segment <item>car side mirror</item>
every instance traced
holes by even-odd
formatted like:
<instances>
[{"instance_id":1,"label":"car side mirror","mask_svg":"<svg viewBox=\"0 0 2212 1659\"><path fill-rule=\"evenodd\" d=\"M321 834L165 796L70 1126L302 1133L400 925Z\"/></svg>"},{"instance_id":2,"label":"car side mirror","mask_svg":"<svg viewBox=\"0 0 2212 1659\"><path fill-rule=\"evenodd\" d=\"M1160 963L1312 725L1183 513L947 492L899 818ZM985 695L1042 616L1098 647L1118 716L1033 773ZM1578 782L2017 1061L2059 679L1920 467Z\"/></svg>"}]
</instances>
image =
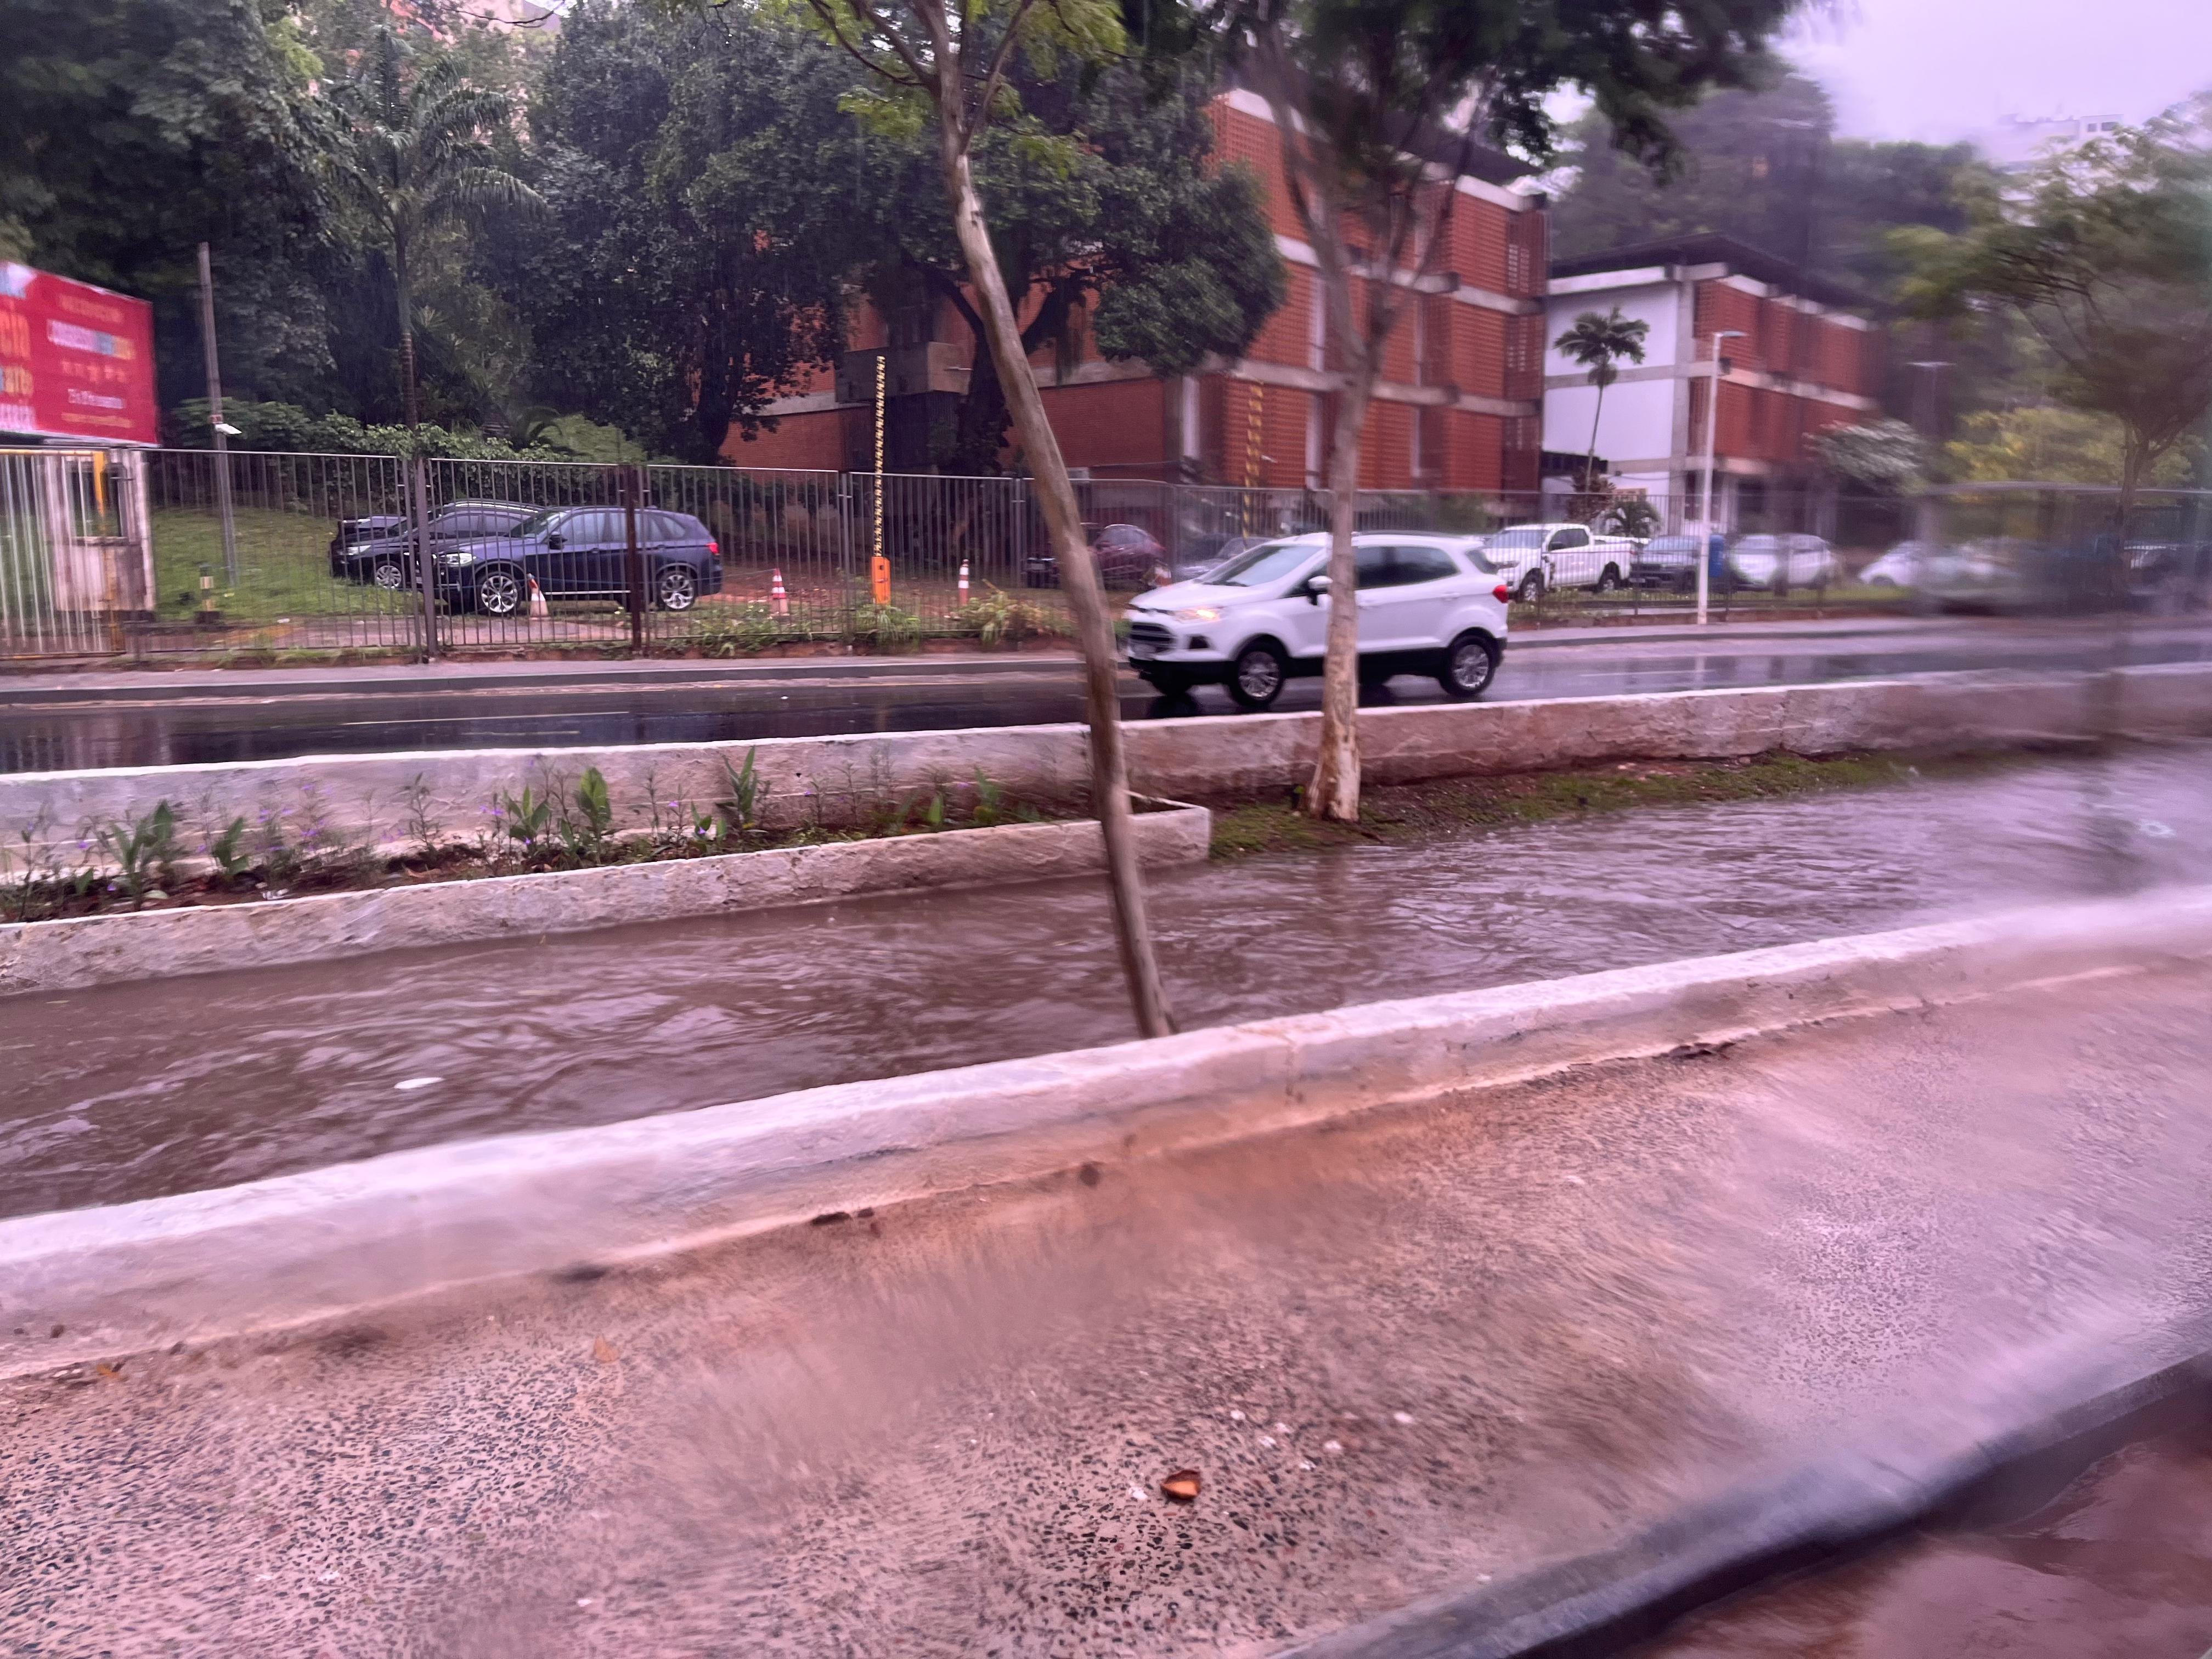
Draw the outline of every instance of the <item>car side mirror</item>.
<instances>
[{"instance_id":1,"label":"car side mirror","mask_svg":"<svg viewBox=\"0 0 2212 1659\"><path fill-rule=\"evenodd\" d=\"M1322 599L1328 594L1333 586L1332 580L1327 574L1318 574L1309 578L1305 585L1310 605L1318 605Z\"/></svg>"},{"instance_id":2,"label":"car side mirror","mask_svg":"<svg viewBox=\"0 0 2212 1659\"><path fill-rule=\"evenodd\" d=\"M558 532L547 534L544 539L544 544L550 550L558 550L565 545L565 538Z\"/></svg>"}]
</instances>

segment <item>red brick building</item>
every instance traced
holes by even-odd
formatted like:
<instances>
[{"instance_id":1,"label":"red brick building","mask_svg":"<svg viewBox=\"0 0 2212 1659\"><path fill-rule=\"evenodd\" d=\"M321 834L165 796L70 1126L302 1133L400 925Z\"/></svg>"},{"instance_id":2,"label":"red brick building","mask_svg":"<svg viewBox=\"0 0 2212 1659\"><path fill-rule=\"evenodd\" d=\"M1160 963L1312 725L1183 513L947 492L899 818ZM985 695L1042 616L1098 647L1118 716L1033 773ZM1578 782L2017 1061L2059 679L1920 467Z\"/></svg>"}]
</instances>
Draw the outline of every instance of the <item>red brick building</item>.
<instances>
[{"instance_id":1,"label":"red brick building","mask_svg":"<svg viewBox=\"0 0 2212 1659\"><path fill-rule=\"evenodd\" d=\"M1288 281L1288 297L1242 359L1173 379L1082 351L1065 369L1044 351L1032 363L1068 465L1093 477L1296 488L1322 484L1334 404L1331 348L1316 296L1314 261L1284 187L1277 134L1264 100L1248 91L1223 92L1212 105L1220 159L1248 165L1258 177ZM1547 258L1544 198L1510 188L1523 171L1507 156L1485 149L1460 185L1447 247L1390 341L1365 436L1363 483L1371 489L1533 489L1540 433ZM967 382L969 332L947 304L922 303L887 319L866 305L856 310L843 362L768 409L777 428L749 441L733 434L724 453L738 466L872 470L876 353L887 348L886 470L919 470L932 421L944 416Z\"/></svg>"}]
</instances>

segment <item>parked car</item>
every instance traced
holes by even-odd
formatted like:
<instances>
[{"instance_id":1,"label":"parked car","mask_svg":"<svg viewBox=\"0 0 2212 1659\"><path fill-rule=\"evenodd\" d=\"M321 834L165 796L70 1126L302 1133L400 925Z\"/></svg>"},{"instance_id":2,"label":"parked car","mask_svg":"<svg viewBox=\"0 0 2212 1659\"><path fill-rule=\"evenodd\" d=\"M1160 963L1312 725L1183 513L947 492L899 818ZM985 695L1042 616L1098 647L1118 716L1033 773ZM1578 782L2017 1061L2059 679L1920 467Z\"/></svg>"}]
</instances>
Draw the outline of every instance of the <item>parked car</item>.
<instances>
[{"instance_id":1,"label":"parked car","mask_svg":"<svg viewBox=\"0 0 2212 1659\"><path fill-rule=\"evenodd\" d=\"M1261 544L1198 580L1176 583L1133 601L1127 610L1129 659L1133 671L1163 692L1176 695L1200 684L1221 684L1242 708L1257 710L1272 705L1290 678L1321 673L1332 599L1326 566L1329 538L1317 533ZM1473 538L1372 532L1355 536L1360 677L1374 684L1403 672L1433 677L1455 698L1478 697L1489 685L1505 648L1510 587Z\"/></svg>"},{"instance_id":2,"label":"parked car","mask_svg":"<svg viewBox=\"0 0 2212 1659\"><path fill-rule=\"evenodd\" d=\"M1093 535L1091 544L1104 586L1109 589L1136 589L1172 580L1164 548L1147 532L1137 525L1116 524L1105 526ZM1024 583L1030 586L1056 586L1060 582L1057 556L1048 547L1031 552L1025 562Z\"/></svg>"},{"instance_id":3,"label":"parked car","mask_svg":"<svg viewBox=\"0 0 2212 1659\"><path fill-rule=\"evenodd\" d=\"M398 516L343 521L330 548L332 575L349 580L369 583L390 590L412 586L416 580L413 557L415 538L408 520ZM425 527L433 550L507 533L538 510L527 505L497 501L462 501L444 504L426 514ZM350 526L365 526L368 532L349 541L346 532Z\"/></svg>"},{"instance_id":4,"label":"parked car","mask_svg":"<svg viewBox=\"0 0 2212 1659\"><path fill-rule=\"evenodd\" d=\"M1522 600L1533 600L1549 589L1584 588L1607 593L1624 585L1639 544L1634 538L1599 534L1581 524L1552 523L1516 526L1479 538L1483 551Z\"/></svg>"},{"instance_id":5,"label":"parked car","mask_svg":"<svg viewBox=\"0 0 2212 1659\"><path fill-rule=\"evenodd\" d=\"M1725 556L1729 575L1739 586L1783 591L1791 587L1826 587L1839 580L1842 568L1828 543L1818 536L1800 533L1774 534L1759 533L1741 537L1729 547Z\"/></svg>"},{"instance_id":6,"label":"parked car","mask_svg":"<svg viewBox=\"0 0 2212 1659\"><path fill-rule=\"evenodd\" d=\"M1196 580L1270 538L1266 537L1213 533L1185 538L1182 543L1176 562L1182 567L1181 580Z\"/></svg>"},{"instance_id":7,"label":"parked car","mask_svg":"<svg viewBox=\"0 0 2212 1659\"><path fill-rule=\"evenodd\" d=\"M629 592L625 510L599 506L541 508L499 536L435 551L439 587L450 604L496 617L526 611L532 579L546 598L624 597ZM668 611L688 611L700 597L720 592L723 575L719 545L702 521L687 514L643 507L637 512L637 531L647 604Z\"/></svg>"},{"instance_id":8,"label":"parked car","mask_svg":"<svg viewBox=\"0 0 2212 1659\"><path fill-rule=\"evenodd\" d=\"M1643 544L1632 557L1628 576L1629 585L1640 588L1661 588L1677 592L1691 592L1696 590L1700 546L1705 548L1709 568L1708 586L1711 591L1718 591L1725 583L1726 573L1718 536L1684 535L1656 536Z\"/></svg>"},{"instance_id":9,"label":"parked car","mask_svg":"<svg viewBox=\"0 0 2212 1659\"><path fill-rule=\"evenodd\" d=\"M1917 587L1929 565L1943 551L1937 544L1917 540L1908 540L1897 544L1862 569L1856 579L1861 585L1871 587Z\"/></svg>"}]
</instances>

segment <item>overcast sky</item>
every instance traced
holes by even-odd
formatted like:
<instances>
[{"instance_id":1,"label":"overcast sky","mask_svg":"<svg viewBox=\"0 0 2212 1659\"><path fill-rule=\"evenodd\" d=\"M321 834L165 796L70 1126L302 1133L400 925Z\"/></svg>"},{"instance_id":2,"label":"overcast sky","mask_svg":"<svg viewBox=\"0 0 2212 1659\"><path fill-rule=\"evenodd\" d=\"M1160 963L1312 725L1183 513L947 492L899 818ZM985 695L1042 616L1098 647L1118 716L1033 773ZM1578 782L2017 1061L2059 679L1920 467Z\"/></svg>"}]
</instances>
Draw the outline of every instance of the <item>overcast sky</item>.
<instances>
[{"instance_id":1,"label":"overcast sky","mask_svg":"<svg viewBox=\"0 0 2212 1659\"><path fill-rule=\"evenodd\" d=\"M1832 9L1799 24L1784 50L1825 83L1836 100L1841 131L1850 137L1945 141L1973 137L2008 114L2112 115L2138 121L2193 93L2212 88L2212 0L1836 0Z\"/></svg>"}]
</instances>

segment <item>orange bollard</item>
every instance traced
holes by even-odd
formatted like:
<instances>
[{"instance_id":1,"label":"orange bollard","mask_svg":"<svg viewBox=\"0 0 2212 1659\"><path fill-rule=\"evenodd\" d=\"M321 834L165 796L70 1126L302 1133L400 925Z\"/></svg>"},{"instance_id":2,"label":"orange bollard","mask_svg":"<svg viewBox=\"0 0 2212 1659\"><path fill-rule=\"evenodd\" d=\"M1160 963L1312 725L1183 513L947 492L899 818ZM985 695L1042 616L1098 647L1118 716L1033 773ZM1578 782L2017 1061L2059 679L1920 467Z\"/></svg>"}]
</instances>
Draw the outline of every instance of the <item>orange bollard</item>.
<instances>
[{"instance_id":1,"label":"orange bollard","mask_svg":"<svg viewBox=\"0 0 2212 1659\"><path fill-rule=\"evenodd\" d=\"M788 599L780 568L773 568L771 574L770 606L772 614L777 617L787 617L789 613Z\"/></svg>"}]
</instances>

